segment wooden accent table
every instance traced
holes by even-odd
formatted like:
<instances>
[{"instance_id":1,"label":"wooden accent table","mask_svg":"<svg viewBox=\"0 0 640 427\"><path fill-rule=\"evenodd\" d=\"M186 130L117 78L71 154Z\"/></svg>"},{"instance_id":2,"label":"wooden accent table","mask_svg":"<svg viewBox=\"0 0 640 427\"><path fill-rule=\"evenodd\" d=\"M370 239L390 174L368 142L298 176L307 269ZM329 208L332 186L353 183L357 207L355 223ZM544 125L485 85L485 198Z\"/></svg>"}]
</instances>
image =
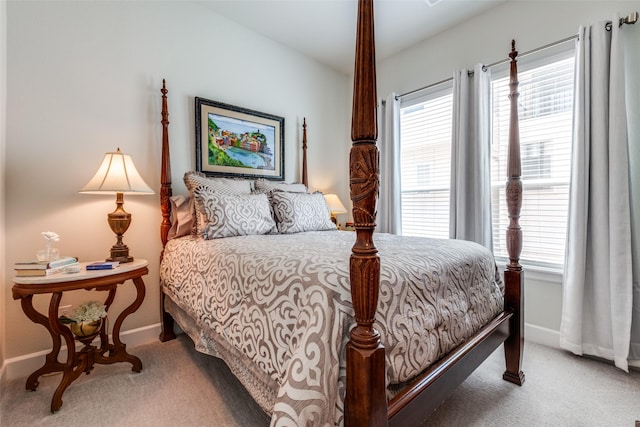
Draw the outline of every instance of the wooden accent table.
<instances>
[{"instance_id":1,"label":"wooden accent table","mask_svg":"<svg viewBox=\"0 0 640 427\"><path fill-rule=\"evenodd\" d=\"M142 368L141 359L126 352L126 345L120 341L119 333L124 319L139 308L145 298L145 287L142 277L148 273L148 262L143 259L136 259L130 263L125 263L112 270L101 270L87 271L83 262L81 272L71 274L59 273L50 276L34 277L15 277L12 289L13 299L20 299L22 308L29 319L44 326L50 333L53 345L52 351L46 355L45 364L29 376L26 382L26 389L35 391L39 384L38 379L41 375L54 372L63 372L63 377L52 398L51 405L51 412L56 412L62 405L62 395L68 386L83 373L89 374L95 364L112 364L118 362L128 362L132 364L132 371L140 372ZM115 297L117 286L130 279L134 282L137 292L136 300L120 313L113 325L112 337L113 343L109 343L107 327L100 328L100 347L93 346L88 343L78 352L75 348L74 336L69 328L58 321L58 311L63 292L80 289L108 291L108 295L104 303L108 311ZM38 294L51 294L48 316L40 313L33 308L32 298ZM61 347L61 337L65 340L68 354L66 362L59 362L58 357Z\"/></svg>"}]
</instances>

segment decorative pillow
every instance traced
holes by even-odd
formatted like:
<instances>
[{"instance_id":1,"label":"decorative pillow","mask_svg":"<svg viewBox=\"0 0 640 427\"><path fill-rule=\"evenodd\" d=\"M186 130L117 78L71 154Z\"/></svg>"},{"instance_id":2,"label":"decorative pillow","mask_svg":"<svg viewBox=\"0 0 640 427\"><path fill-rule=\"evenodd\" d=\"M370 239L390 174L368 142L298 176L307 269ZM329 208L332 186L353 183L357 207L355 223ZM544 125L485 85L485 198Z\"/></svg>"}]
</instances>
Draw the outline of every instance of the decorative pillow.
<instances>
[{"instance_id":1,"label":"decorative pillow","mask_svg":"<svg viewBox=\"0 0 640 427\"><path fill-rule=\"evenodd\" d=\"M336 225L331 221L329 208L322 193L296 193L277 191L272 191L272 205L275 214L279 232L285 234L307 231L313 231L332 230L336 229Z\"/></svg>"},{"instance_id":2,"label":"decorative pillow","mask_svg":"<svg viewBox=\"0 0 640 427\"><path fill-rule=\"evenodd\" d=\"M185 173L183 178L185 185L189 192L191 197L191 203L190 207L193 217L192 235L201 235L202 231L201 226L204 222L199 211L196 208L195 203L194 190L201 185L209 190L223 194L230 194L234 195L241 194L251 194L253 185L253 181L249 180L226 178L211 178L200 172L191 171Z\"/></svg>"},{"instance_id":3,"label":"decorative pillow","mask_svg":"<svg viewBox=\"0 0 640 427\"><path fill-rule=\"evenodd\" d=\"M275 190L291 192L300 193L307 193L307 188L304 184L300 183L287 183L279 181L271 181L263 179L259 179L254 182L255 192L258 193L268 193Z\"/></svg>"},{"instance_id":4,"label":"decorative pillow","mask_svg":"<svg viewBox=\"0 0 640 427\"><path fill-rule=\"evenodd\" d=\"M170 197L172 224L168 234L168 240L190 234L191 235L193 223L193 215L191 205L190 197L182 195Z\"/></svg>"},{"instance_id":5,"label":"decorative pillow","mask_svg":"<svg viewBox=\"0 0 640 427\"><path fill-rule=\"evenodd\" d=\"M264 194L242 195L230 195L209 191L205 186L199 186L193 191L196 199L196 205L204 220L201 234L206 239L212 239L235 236L267 234L277 232L277 227L271 215L268 197Z\"/></svg>"}]
</instances>

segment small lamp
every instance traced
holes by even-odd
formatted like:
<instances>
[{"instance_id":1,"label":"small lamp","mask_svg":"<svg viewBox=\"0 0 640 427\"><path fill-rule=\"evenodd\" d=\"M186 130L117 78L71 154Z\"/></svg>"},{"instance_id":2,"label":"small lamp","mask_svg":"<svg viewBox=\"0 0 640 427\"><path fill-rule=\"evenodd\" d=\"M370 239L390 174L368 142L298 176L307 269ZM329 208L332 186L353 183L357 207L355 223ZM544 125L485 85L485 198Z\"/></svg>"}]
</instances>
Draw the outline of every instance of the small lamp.
<instances>
[{"instance_id":1,"label":"small lamp","mask_svg":"<svg viewBox=\"0 0 640 427\"><path fill-rule=\"evenodd\" d=\"M108 222L112 230L117 235L117 243L111 248L110 257L105 261L117 261L124 263L133 261L133 257L129 256L129 249L121 240L131 222L131 214L123 210L124 199L123 194L143 194L147 195L154 194L153 190L146 184L137 171L130 155L122 154L118 148L116 152L110 152L106 153L103 161L93 178L79 191L83 194L116 194L116 209L108 215Z\"/></svg>"},{"instance_id":2,"label":"small lamp","mask_svg":"<svg viewBox=\"0 0 640 427\"><path fill-rule=\"evenodd\" d=\"M331 215L331 220L333 223L337 223L336 215L346 213L347 211L345 207L340 200L337 195L333 194L325 194L324 197L326 201L330 211Z\"/></svg>"}]
</instances>

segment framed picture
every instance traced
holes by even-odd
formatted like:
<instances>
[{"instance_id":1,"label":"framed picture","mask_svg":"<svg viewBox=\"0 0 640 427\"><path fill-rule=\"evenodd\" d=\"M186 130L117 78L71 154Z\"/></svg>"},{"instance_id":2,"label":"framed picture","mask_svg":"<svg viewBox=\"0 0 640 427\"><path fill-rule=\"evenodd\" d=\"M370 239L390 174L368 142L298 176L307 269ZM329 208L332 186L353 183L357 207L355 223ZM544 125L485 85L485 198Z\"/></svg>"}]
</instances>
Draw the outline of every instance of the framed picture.
<instances>
[{"instance_id":1,"label":"framed picture","mask_svg":"<svg viewBox=\"0 0 640 427\"><path fill-rule=\"evenodd\" d=\"M210 175L264 178L278 180L284 180L284 118L197 97L195 101L196 144L196 170Z\"/></svg>"}]
</instances>

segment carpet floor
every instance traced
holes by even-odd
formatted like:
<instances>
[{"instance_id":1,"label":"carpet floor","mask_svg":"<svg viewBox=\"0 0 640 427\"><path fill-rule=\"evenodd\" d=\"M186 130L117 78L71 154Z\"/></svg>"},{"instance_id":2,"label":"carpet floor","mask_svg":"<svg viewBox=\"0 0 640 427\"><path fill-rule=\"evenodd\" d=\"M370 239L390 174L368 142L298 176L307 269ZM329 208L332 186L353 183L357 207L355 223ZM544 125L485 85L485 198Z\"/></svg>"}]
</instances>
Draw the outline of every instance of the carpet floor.
<instances>
[{"instance_id":1,"label":"carpet floor","mask_svg":"<svg viewBox=\"0 0 640 427\"><path fill-rule=\"evenodd\" d=\"M269 426L268 418L220 360L196 352L188 337L181 335L178 339L165 343L157 342L129 349L130 353L142 358L143 370L139 373L131 372L129 364L97 365L90 375L82 375L64 392L62 408L54 415L49 412L50 400L61 378L61 373L42 377L37 392L24 390L24 379L13 380L2 385L0 401L0 426L241 426L252 427ZM424 426L597 426L634 427L640 418L640 372L636 371L627 374L606 363L586 358L577 357L562 351L527 342L524 357L525 384L520 388L501 379L504 363L501 347L477 370L425 421Z\"/></svg>"}]
</instances>

